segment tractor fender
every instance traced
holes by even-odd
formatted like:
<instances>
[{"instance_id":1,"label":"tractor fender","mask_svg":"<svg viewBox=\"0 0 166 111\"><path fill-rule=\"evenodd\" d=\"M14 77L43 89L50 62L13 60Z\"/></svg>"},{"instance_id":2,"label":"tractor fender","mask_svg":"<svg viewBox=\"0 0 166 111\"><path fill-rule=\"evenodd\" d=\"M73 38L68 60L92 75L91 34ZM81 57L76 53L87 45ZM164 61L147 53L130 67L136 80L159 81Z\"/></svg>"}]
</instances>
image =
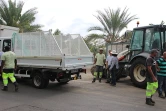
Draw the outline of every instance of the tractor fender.
<instances>
[{"instance_id":1,"label":"tractor fender","mask_svg":"<svg viewBox=\"0 0 166 111\"><path fill-rule=\"evenodd\" d=\"M129 62L130 64L134 63L132 62L138 58L145 58L145 59L150 56L150 54L145 52L143 53L141 53L133 57Z\"/></svg>"}]
</instances>

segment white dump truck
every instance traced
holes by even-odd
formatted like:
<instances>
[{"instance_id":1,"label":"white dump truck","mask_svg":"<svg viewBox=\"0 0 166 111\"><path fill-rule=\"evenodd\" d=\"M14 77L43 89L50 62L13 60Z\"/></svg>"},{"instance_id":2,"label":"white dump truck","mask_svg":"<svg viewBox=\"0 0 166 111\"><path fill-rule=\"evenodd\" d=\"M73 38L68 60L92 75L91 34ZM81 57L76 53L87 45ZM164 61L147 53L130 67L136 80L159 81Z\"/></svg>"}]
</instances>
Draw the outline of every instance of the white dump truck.
<instances>
[{"instance_id":1,"label":"white dump truck","mask_svg":"<svg viewBox=\"0 0 166 111\"><path fill-rule=\"evenodd\" d=\"M10 46L12 51L17 55L17 59L18 65L17 69L15 72L15 76L17 77L24 78L28 78L32 79L32 82L35 88L46 88L49 83L49 81L54 81L56 80L61 83L66 83L70 81L71 80L81 78L80 72L85 72L86 74L86 68L87 66L91 66L93 63L93 56L92 54L85 43L83 39L79 34L67 35L65 36L61 35L57 36L53 36L51 32L41 32L19 33L15 33L15 30L12 35L6 36L6 34L4 38L3 33L5 30L1 30L0 45L0 51L4 52L4 47L6 46Z\"/></svg>"}]
</instances>

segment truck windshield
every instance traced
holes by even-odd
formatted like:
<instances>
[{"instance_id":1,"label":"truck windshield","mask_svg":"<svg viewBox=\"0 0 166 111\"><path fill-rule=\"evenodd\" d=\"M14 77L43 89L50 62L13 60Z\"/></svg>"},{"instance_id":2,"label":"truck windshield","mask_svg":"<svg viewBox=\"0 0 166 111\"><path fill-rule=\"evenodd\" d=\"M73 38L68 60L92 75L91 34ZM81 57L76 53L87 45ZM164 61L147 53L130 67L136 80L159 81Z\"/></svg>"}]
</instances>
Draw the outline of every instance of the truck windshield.
<instances>
[{"instance_id":1,"label":"truck windshield","mask_svg":"<svg viewBox=\"0 0 166 111\"><path fill-rule=\"evenodd\" d=\"M3 51L4 51L6 46L9 46L11 49L11 40L9 39L5 39L3 42Z\"/></svg>"}]
</instances>

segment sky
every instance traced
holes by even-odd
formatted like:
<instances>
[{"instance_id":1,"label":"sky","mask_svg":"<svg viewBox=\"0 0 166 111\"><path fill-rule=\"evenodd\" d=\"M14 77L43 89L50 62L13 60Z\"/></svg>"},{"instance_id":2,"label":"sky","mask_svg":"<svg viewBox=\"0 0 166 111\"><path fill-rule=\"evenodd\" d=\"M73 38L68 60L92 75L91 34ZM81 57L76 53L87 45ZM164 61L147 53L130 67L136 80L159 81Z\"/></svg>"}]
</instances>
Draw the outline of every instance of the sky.
<instances>
[{"instance_id":1,"label":"sky","mask_svg":"<svg viewBox=\"0 0 166 111\"><path fill-rule=\"evenodd\" d=\"M133 15L138 15L136 16L140 19L134 21L129 24L126 30L132 30L135 26L136 28L136 22L139 21L141 26L149 25L151 23L156 24L160 24L162 20L166 22L166 12L165 14L166 6L166 0L22 0L25 1L25 5L23 10L24 12L29 9L35 7L37 7L38 15L37 13L35 23L41 24L45 26L42 29L45 31L49 31L47 30L52 29L54 31L58 28L62 33L67 34L80 34L84 36L88 35L87 29L92 26L101 26L100 22L93 16L98 14L95 12L98 10L103 10L106 8L110 7L111 9L115 9L119 8L124 9L125 7L129 8L129 12Z\"/></svg>"}]
</instances>

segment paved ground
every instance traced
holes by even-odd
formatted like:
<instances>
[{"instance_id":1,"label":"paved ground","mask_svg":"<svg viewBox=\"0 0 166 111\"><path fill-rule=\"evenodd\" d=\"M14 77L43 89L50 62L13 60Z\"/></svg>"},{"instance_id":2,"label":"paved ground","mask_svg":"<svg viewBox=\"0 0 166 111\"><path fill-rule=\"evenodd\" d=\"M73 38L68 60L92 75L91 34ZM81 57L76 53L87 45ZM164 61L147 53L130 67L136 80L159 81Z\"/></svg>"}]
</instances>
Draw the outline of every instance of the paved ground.
<instances>
[{"instance_id":1,"label":"paved ground","mask_svg":"<svg viewBox=\"0 0 166 111\"><path fill-rule=\"evenodd\" d=\"M20 90L17 94L13 91L14 89L12 85L10 85L9 90L8 92L0 92L0 111L157 111L155 110L162 111L166 111L166 98L165 100L158 98L156 93L154 98L157 102L155 106L149 106L145 105L145 90L137 88L133 86L128 78L120 80L121 81L117 83L117 87L112 87L108 84L106 84L103 80L102 83L97 82L93 84L92 85L91 80L92 76L89 74L85 75L84 75L82 80L72 81L65 85L61 85L55 82L50 84L47 89L36 89L32 87L31 86L29 82L26 82L20 83Z\"/></svg>"}]
</instances>

